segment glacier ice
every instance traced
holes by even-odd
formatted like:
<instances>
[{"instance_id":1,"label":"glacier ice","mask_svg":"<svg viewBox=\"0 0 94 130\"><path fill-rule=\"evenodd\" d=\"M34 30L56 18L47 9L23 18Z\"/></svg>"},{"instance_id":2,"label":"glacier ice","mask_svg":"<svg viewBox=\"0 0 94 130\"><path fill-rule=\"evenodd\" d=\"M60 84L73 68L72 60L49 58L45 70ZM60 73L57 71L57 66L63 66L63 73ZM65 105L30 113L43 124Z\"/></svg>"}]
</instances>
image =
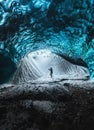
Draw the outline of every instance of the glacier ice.
<instances>
[{"instance_id":1,"label":"glacier ice","mask_svg":"<svg viewBox=\"0 0 94 130\"><path fill-rule=\"evenodd\" d=\"M65 1L59 0L8 0L2 1L4 0L0 0L0 53L4 54L5 52L8 57L10 57L11 61L17 66L22 58L27 54L33 51L35 51L39 49L46 49L50 50L50 49L55 53L57 53L66 57L68 57L74 60L76 60L76 63L79 64L79 59L82 59L87 65L91 79L94 77L94 25L93 27L94 19L94 0L88 0L84 1L80 0L63 0ZM4 68L3 71L5 72ZM0 61L1 63L1 58Z\"/></svg>"},{"instance_id":2,"label":"glacier ice","mask_svg":"<svg viewBox=\"0 0 94 130\"><path fill-rule=\"evenodd\" d=\"M21 60L13 77L11 80L12 83L15 84L19 84L28 82L32 81L31 82L35 81L36 83L38 80L42 82L43 81L53 81L57 79L59 80L64 79L84 79L86 80L88 76L89 78L89 73L87 67L83 67L83 66L76 65L66 60L62 57L57 54L54 53L46 49L41 49L30 53L23 58ZM53 69L53 76L51 79L49 69L51 66Z\"/></svg>"}]
</instances>

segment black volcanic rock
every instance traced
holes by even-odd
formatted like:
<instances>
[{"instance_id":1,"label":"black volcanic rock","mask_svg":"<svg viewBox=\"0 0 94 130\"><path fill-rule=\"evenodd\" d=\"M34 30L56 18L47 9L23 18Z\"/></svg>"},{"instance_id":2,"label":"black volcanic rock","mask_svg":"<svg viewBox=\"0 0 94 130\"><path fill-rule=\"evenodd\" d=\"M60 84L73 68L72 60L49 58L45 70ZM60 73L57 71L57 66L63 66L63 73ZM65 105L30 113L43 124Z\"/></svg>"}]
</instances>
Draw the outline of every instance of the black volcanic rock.
<instances>
[{"instance_id":1,"label":"black volcanic rock","mask_svg":"<svg viewBox=\"0 0 94 130\"><path fill-rule=\"evenodd\" d=\"M94 128L94 110L93 112L94 106L94 83L90 81L84 80L86 81L76 80L63 80L65 81L60 81L54 82L56 81L41 83L43 82L37 83L23 83L23 85L11 85L6 84L1 86L0 93L0 130L93 130Z\"/></svg>"}]
</instances>

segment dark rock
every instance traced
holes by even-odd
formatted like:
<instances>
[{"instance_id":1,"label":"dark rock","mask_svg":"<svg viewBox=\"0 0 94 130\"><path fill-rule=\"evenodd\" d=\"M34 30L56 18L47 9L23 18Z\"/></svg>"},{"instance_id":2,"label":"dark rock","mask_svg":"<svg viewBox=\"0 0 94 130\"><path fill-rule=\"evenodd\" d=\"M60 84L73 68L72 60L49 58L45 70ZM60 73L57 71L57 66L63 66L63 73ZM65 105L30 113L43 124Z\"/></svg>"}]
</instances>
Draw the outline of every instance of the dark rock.
<instances>
[{"instance_id":1,"label":"dark rock","mask_svg":"<svg viewBox=\"0 0 94 130\"><path fill-rule=\"evenodd\" d=\"M32 84L29 83L28 85L23 84L23 86L19 85L11 87L12 85L6 86L8 85L4 85L0 88L6 87L8 89L2 89L2 91L0 91L0 130L76 130L93 130L94 128L94 90L93 86L94 86L93 82L87 81L77 81L73 80L69 81L65 80L67 81L59 81L56 83L42 84L36 84L36 88L33 87L35 87L34 83Z\"/></svg>"}]
</instances>

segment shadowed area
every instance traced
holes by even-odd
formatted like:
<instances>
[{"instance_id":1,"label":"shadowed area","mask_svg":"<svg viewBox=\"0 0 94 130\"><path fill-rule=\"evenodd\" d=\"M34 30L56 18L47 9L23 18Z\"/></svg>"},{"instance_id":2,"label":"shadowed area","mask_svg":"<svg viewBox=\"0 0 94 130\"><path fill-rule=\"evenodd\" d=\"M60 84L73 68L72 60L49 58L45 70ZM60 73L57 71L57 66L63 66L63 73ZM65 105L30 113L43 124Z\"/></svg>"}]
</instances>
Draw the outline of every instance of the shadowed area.
<instances>
[{"instance_id":1,"label":"shadowed area","mask_svg":"<svg viewBox=\"0 0 94 130\"><path fill-rule=\"evenodd\" d=\"M0 84L8 81L9 79L15 71L16 69L16 67L15 63L11 60L12 59L5 54L1 53L0 54Z\"/></svg>"},{"instance_id":2,"label":"shadowed area","mask_svg":"<svg viewBox=\"0 0 94 130\"><path fill-rule=\"evenodd\" d=\"M0 86L0 130L6 129L9 130L76 130L93 130L94 128L94 110L93 112L94 105L94 82L93 82L86 80L60 80L58 81L48 82L44 83L40 82L41 83L32 83L28 82L23 84L22 82L20 85L9 84L5 84Z\"/></svg>"}]
</instances>

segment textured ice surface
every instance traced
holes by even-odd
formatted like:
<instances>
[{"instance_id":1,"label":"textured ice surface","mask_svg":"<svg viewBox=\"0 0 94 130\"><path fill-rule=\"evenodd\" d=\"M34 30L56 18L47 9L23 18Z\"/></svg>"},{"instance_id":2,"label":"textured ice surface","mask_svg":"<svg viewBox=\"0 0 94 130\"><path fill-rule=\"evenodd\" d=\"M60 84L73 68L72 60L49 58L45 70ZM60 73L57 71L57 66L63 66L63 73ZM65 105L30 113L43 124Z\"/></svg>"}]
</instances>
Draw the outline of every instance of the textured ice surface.
<instances>
[{"instance_id":1,"label":"textured ice surface","mask_svg":"<svg viewBox=\"0 0 94 130\"><path fill-rule=\"evenodd\" d=\"M9 0L3 1L5 0L0 0L0 52L6 54L10 57L12 61L18 64L19 60L26 54L32 51L42 48L52 49L53 51L71 58L75 59L79 65L79 58L86 62L87 65L89 70L90 76L92 79L94 76L94 25L93 27L94 19L94 0L84 0L86 1L78 0L45 0L14 0ZM6 66L7 68L7 63Z\"/></svg>"},{"instance_id":2,"label":"textured ice surface","mask_svg":"<svg viewBox=\"0 0 94 130\"><path fill-rule=\"evenodd\" d=\"M73 64L66 60L62 57L48 50L42 50L35 51L31 53L30 53L23 58L22 59L19 64L17 68L17 70L14 75L12 80L14 80L11 82L18 83L30 81L32 82L34 79L36 83L37 82L36 80L44 82L47 81L59 81L61 79L87 79L87 78L89 75L88 69L85 67ZM49 68L53 67L53 75L51 79Z\"/></svg>"}]
</instances>

